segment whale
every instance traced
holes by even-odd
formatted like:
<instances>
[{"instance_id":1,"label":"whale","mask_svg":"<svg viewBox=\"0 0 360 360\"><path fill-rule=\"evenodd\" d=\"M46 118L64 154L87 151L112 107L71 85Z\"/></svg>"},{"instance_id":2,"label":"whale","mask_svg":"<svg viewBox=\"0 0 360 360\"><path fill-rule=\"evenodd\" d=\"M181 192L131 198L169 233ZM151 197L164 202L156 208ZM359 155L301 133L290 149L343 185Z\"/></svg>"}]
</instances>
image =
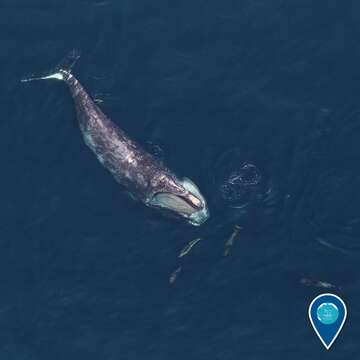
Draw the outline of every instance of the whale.
<instances>
[{"instance_id":1,"label":"whale","mask_svg":"<svg viewBox=\"0 0 360 360\"><path fill-rule=\"evenodd\" d=\"M113 176L116 181L134 197L148 207L156 209L165 214L182 219L191 225L198 226L204 223L209 217L209 211L206 200L196 185L189 178L180 178L128 136L118 125L107 117L91 97L79 81L73 74L71 68L57 68L45 76L25 79L21 81L44 80L58 80L64 82L69 89L74 102L79 126L86 145L90 148L100 162Z\"/></svg>"}]
</instances>

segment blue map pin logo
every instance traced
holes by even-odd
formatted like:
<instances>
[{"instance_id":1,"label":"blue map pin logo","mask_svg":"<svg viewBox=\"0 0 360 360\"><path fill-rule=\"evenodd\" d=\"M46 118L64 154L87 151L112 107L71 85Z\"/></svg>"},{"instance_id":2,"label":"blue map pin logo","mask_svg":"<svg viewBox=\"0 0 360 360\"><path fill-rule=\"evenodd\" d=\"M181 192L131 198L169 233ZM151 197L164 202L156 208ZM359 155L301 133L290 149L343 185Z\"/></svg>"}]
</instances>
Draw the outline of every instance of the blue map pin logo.
<instances>
[{"instance_id":1,"label":"blue map pin logo","mask_svg":"<svg viewBox=\"0 0 360 360\"><path fill-rule=\"evenodd\" d=\"M311 323L317 335L327 350L329 350L341 331L345 322L347 315L347 309L345 303L339 296L329 293L325 293L316 297L310 304L308 312Z\"/></svg>"}]
</instances>

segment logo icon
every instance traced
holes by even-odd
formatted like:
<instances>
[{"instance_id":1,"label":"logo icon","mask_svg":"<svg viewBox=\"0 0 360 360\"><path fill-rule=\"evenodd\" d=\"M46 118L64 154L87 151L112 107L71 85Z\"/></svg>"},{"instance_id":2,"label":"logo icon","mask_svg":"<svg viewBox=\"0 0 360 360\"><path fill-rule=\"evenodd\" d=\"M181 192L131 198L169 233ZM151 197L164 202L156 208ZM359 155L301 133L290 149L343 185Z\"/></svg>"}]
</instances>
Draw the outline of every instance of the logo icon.
<instances>
[{"instance_id":1,"label":"logo icon","mask_svg":"<svg viewBox=\"0 0 360 360\"><path fill-rule=\"evenodd\" d=\"M347 315L347 309L345 303L339 296L329 293L318 295L311 303L308 312L310 321L317 335L327 350L329 350L341 331L345 322Z\"/></svg>"}]
</instances>

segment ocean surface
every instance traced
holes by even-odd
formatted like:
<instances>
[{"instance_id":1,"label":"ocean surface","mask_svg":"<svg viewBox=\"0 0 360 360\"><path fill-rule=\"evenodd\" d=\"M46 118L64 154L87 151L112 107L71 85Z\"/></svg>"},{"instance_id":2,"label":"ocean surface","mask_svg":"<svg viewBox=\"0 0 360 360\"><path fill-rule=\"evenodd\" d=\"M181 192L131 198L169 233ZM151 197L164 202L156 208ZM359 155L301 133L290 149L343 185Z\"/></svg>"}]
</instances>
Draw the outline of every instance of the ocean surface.
<instances>
[{"instance_id":1,"label":"ocean surface","mask_svg":"<svg viewBox=\"0 0 360 360\"><path fill-rule=\"evenodd\" d=\"M360 9L359 1L309 0L189 0L174 2L162 0L0 0L0 149L1 170L0 183L0 360L285 360L358 359L360 354ZM179 175L193 179L207 199L212 217L198 229L166 217L131 200L85 145L78 128L73 102L64 83L52 81L21 83L21 78L53 69L74 48L82 54L73 71L106 114L140 144ZM316 295L330 291L341 296L348 306L348 320L333 347L327 352L310 326L307 314L309 304ZM201 238L185 256L179 254L190 241Z\"/></svg>"}]
</instances>

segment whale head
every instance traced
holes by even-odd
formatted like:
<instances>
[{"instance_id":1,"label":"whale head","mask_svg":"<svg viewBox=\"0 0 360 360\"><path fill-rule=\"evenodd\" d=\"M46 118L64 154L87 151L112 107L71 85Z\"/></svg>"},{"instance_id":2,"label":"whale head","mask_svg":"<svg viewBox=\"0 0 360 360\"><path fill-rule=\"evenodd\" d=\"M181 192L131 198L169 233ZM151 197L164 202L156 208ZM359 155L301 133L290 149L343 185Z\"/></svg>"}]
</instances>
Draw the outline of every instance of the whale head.
<instances>
[{"instance_id":1,"label":"whale head","mask_svg":"<svg viewBox=\"0 0 360 360\"><path fill-rule=\"evenodd\" d=\"M182 180L175 180L170 189L165 189L154 194L148 204L150 206L159 208L184 219L192 225L199 226L205 222L209 217L209 212L206 201L195 184L190 179L185 178Z\"/></svg>"}]
</instances>

